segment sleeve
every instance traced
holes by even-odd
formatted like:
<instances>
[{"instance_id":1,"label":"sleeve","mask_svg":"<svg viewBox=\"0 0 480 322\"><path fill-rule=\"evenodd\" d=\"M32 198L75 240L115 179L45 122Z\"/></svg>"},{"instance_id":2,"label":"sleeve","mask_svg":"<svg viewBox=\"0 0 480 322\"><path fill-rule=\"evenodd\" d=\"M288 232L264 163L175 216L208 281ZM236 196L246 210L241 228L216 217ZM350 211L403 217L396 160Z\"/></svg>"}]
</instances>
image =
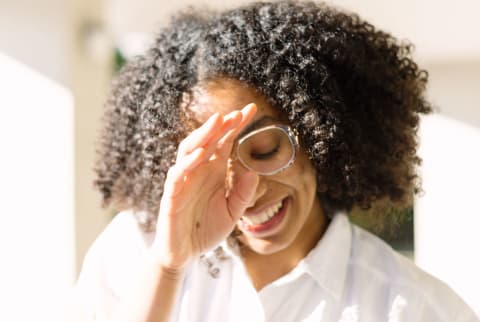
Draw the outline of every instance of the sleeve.
<instances>
[{"instance_id":1,"label":"sleeve","mask_svg":"<svg viewBox=\"0 0 480 322\"><path fill-rule=\"evenodd\" d=\"M423 284L426 289L423 308L419 317L418 316L418 321L430 321L435 322L439 321L446 322L480 322L479 318L473 310L452 288L442 281L430 276L426 276Z\"/></svg>"},{"instance_id":2,"label":"sleeve","mask_svg":"<svg viewBox=\"0 0 480 322\"><path fill-rule=\"evenodd\" d=\"M108 278L108 271L109 267L113 267L117 258L115 257L117 246L120 242L125 242L124 228L126 219L126 214L119 214L114 219L96 239L88 251L84 259L78 279L72 290L69 301L68 310L69 321L87 322L94 321L99 321L103 322L110 321L111 316L116 306L119 305L119 298L112 288L111 282Z\"/></svg>"},{"instance_id":3,"label":"sleeve","mask_svg":"<svg viewBox=\"0 0 480 322\"><path fill-rule=\"evenodd\" d=\"M464 303L461 304L459 308L458 313L457 311L455 322L480 322L480 316L476 315L476 313L469 307Z\"/></svg>"}]
</instances>

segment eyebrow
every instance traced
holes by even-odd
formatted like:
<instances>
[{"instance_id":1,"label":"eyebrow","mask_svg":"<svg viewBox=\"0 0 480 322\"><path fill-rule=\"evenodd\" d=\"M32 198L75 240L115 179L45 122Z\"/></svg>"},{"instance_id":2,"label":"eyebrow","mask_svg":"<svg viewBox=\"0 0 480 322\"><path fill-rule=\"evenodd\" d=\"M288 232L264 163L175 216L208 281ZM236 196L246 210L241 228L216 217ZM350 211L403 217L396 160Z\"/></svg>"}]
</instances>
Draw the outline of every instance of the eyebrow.
<instances>
[{"instance_id":1,"label":"eyebrow","mask_svg":"<svg viewBox=\"0 0 480 322\"><path fill-rule=\"evenodd\" d=\"M254 131L255 130L263 125L272 121L279 121L278 119L272 116L266 115L256 120L249 124L238 136L238 138L241 138L250 132Z\"/></svg>"}]
</instances>

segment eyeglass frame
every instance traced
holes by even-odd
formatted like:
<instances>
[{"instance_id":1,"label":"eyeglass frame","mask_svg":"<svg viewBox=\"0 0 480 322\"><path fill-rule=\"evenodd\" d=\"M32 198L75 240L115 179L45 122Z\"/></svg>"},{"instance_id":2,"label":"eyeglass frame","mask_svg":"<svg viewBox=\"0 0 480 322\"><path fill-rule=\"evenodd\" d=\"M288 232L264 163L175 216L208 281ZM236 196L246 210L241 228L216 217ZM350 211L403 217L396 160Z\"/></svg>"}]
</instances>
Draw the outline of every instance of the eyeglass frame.
<instances>
[{"instance_id":1,"label":"eyeglass frame","mask_svg":"<svg viewBox=\"0 0 480 322\"><path fill-rule=\"evenodd\" d=\"M275 124L271 125L268 125L252 131L239 138L236 145L236 159L240 160L241 164L246 168L257 173L257 174L267 176L274 175L283 171L290 167L296 160L299 148L299 141L297 133L291 126L282 124ZM289 161L285 165L278 169L274 171L268 172L259 172L255 170L248 166L244 160L240 156L240 152L239 150L242 143L249 138L261 132L266 131L271 129L278 129L286 134L293 148L293 152L291 157Z\"/></svg>"}]
</instances>

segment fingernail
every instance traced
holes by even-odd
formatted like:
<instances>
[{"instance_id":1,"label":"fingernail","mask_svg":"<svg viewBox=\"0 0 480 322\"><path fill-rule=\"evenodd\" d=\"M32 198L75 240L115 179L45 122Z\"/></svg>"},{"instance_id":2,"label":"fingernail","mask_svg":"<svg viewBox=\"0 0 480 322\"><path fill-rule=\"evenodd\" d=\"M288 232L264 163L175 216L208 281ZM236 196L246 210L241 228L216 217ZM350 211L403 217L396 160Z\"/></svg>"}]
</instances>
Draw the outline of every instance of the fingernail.
<instances>
[{"instance_id":1,"label":"fingernail","mask_svg":"<svg viewBox=\"0 0 480 322\"><path fill-rule=\"evenodd\" d=\"M253 109L254 109L256 113L257 108L255 103L251 103L247 105L242 109L242 114L245 114L248 110Z\"/></svg>"}]
</instances>

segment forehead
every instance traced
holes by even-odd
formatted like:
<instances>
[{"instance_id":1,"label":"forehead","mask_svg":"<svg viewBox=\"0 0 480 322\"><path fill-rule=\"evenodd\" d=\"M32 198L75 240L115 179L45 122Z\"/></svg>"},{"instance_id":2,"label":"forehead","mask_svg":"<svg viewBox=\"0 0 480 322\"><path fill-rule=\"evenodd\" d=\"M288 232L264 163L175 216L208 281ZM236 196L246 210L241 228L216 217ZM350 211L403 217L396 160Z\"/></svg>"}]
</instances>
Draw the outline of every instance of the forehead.
<instances>
[{"instance_id":1,"label":"forehead","mask_svg":"<svg viewBox=\"0 0 480 322\"><path fill-rule=\"evenodd\" d=\"M253 103L257 104L257 112L253 121L257 120L265 116L269 116L279 120L282 118L279 111L272 107L266 98L253 87L246 84L240 81L226 78L222 78L213 80L196 87L192 92L192 96L189 103L186 107L190 116L194 117L197 122L202 123L206 121L213 113L218 112L224 115L236 110L240 110L248 104Z\"/></svg>"}]
</instances>

